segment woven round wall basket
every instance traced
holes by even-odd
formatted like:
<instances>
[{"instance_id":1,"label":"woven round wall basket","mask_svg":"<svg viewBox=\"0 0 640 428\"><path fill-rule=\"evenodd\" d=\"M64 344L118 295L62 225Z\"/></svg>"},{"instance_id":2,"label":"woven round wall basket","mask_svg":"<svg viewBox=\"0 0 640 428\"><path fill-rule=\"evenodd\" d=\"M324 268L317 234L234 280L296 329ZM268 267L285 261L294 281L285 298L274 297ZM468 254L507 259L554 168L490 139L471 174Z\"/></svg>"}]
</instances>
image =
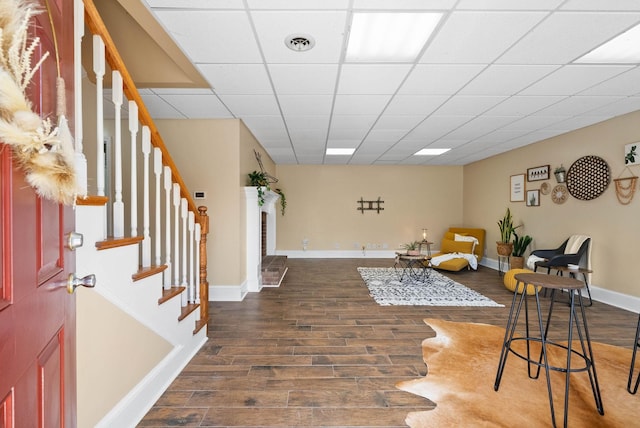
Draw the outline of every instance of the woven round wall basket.
<instances>
[{"instance_id":1,"label":"woven round wall basket","mask_svg":"<svg viewBox=\"0 0 640 428\"><path fill-rule=\"evenodd\" d=\"M607 188L611 181L611 176L610 169L606 161L599 157L590 155L582 157L577 160L572 164L567 173L566 182L567 189L570 194L577 199L584 200L591 200L600 196Z\"/></svg>"}]
</instances>

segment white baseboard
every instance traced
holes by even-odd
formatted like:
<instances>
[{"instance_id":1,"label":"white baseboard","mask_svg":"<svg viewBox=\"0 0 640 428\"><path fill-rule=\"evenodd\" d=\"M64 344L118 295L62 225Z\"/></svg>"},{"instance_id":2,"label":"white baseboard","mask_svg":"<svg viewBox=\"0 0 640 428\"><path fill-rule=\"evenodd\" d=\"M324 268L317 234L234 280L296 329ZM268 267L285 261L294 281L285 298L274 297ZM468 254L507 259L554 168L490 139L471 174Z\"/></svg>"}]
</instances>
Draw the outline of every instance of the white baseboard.
<instances>
[{"instance_id":1,"label":"white baseboard","mask_svg":"<svg viewBox=\"0 0 640 428\"><path fill-rule=\"evenodd\" d=\"M209 285L209 301L242 301L247 294L248 293L246 280L243 284L237 285Z\"/></svg>"},{"instance_id":2,"label":"white baseboard","mask_svg":"<svg viewBox=\"0 0 640 428\"><path fill-rule=\"evenodd\" d=\"M299 250L289 250L285 251L276 251L276 255L284 255L291 258L395 258L395 250L317 250L309 250L305 251Z\"/></svg>"}]
</instances>

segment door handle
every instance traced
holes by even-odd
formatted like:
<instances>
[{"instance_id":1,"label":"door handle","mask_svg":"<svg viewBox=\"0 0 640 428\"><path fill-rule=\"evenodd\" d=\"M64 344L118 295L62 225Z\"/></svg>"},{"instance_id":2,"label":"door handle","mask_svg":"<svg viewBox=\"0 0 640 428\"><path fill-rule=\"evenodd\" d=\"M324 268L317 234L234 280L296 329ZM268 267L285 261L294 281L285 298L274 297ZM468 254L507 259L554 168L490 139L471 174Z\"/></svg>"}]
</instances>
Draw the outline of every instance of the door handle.
<instances>
[{"instance_id":1,"label":"door handle","mask_svg":"<svg viewBox=\"0 0 640 428\"><path fill-rule=\"evenodd\" d=\"M67 234L67 248L72 251L78 248L83 246L83 234L75 232L71 232Z\"/></svg>"},{"instance_id":2,"label":"door handle","mask_svg":"<svg viewBox=\"0 0 640 428\"><path fill-rule=\"evenodd\" d=\"M69 294L73 294L78 286L81 286L91 288L95 287L96 282L96 278L95 274L91 274L81 278L79 278L73 273L69 274L69 275L66 287Z\"/></svg>"}]
</instances>

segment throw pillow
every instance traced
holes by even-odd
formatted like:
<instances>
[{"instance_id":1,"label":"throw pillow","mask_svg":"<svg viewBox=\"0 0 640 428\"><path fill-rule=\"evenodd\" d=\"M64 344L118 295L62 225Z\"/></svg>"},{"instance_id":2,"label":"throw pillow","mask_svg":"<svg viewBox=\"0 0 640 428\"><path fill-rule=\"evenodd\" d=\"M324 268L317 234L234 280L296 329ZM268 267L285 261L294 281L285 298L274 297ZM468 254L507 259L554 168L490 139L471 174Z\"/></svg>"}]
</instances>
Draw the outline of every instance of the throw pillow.
<instances>
[{"instance_id":1,"label":"throw pillow","mask_svg":"<svg viewBox=\"0 0 640 428\"><path fill-rule=\"evenodd\" d=\"M457 253L455 252L461 253L472 254L473 242L457 241L453 240L443 239L440 251L443 253Z\"/></svg>"}]
</instances>

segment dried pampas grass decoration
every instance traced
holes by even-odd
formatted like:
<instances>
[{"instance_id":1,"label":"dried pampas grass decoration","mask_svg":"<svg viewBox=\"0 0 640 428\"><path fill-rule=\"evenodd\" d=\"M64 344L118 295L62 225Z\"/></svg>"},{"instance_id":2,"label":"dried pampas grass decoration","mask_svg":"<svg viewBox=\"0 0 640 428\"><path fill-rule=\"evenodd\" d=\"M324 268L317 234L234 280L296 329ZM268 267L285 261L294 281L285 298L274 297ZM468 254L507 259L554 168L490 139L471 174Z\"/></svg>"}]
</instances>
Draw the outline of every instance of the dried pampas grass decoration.
<instances>
[{"instance_id":1,"label":"dried pampas grass decoration","mask_svg":"<svg viewBox=\"0 0 640 428\"><path fill-rule=\"evenodd\" d=\"M75 204L78 189L74 166L73 141L67 126L66 133L61 133L59 126L54 127L48 119L42 119L32 110L32 106L26 95L26 89L35 73L49 55L47 51L35 65L31 67L31 60L34 52L40 42L38 37L28 41L27 33L29 22L34 15L40 12L36 4L28 0L0 0L0 141L11 146L17 163L25 173L27 181L41 197L67 205Z\"/></svg>"}]
</instances>

